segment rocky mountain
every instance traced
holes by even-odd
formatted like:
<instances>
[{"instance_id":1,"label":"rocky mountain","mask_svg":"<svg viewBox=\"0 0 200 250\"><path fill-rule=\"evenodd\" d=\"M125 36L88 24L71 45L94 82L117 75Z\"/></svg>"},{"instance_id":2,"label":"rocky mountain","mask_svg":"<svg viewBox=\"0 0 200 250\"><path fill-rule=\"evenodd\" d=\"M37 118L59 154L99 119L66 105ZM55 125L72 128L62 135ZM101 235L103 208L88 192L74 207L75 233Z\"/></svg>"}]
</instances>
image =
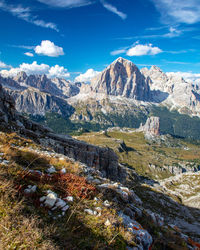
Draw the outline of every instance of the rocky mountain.
<instances>
[{"instance_id":1,"label":"rocky mountain","mask_svg":"<svg viewBox=\"0 0 200 250\"><path fill-rule=\"evenodd\" d=\"M51 79L51 82L56 85L59 90L61 90L63 95L67 98L77 95L80 91L80 88L82 84L78 82L73 83L70 81L68 81L64 79L58 78L53 78L55 79Z\"/></svg>"},{"instance_id":2,"label":"rocky mountain","mask_svg":"<svg viewBox=\"0 0 200 250\"><path fill-rule=\"evenodd\" d=\"M73 107L68 104L66 100L60 97L52 95L48 93L42 92L36 88L30 87L20 91L18 91L7 88L5 88L8 93L14 98L15 102L15 106L17 111L22 113L29 114L34 116L39 115L44 117L47 112L51 112L59 114L65 117L70 117L74 110Z\"/></svg>"},{"instance_id":3,"label":"rocky mountain","mask_svg":"<svg viewBox=\"0 0 200 250\"><path fill-rule=\"evenodd\" d=\"M199 89L198 85L195 84L190 82L186 82L182 77L171 74L166 74L159 68L155 66L152 66L149 70L146 68L141 69L142 74L147 78L145 79L150 79L150 86L151 90L158 90L168 94L166 99L162 101L162 105L164 105L168 106L172 110L174 109L179 111L181 113L185 113L191 115L195 115L200 116L200 96ZM156 97L158 98L162 99L162 93Z\"/></svg>"},{"instance_id":4,"label":"rocky mountain","mask_svg":"<svg viewBox=\"0 0 200 250\"><path fill-rule=\"evenodd\" d=\"M199 118L192 118L195 116L200 117L200 92L198 84L185 81L184 79L173 74L166 74L159 68L153 65L150 69L144 68L139 70L136 65L129 61L120 57L112 63L102 72L92 79L90 84L80 83L74 83L60 78L49 79L44 75L28 75L23 71L16 76L11 78L6 78L0 77L0 82L14 98L16 102L16 107L19 112L43 116L47 113L58 114L67 119L63 124L69 123L70 131L77 128L76 124L78 124L78 128L92 129L104 129L108 127L118 126L123 127L138 128L141 122L144 123L149 116L159 116L162 132L180 136L196 137L196 131L200 122ZM170 112L171 119L166 120L167 111L163 113L163 106ZM174 111L178 111L176 120ZM52 121L49 125L54 129ZM64 128L63 133L67 132ZM187 119L187 126L185 122Z\"/></svg>"},{"instance_id":5,"label":"rocky mountain","mask_svg":"<svg viewBox=\"0 0 200 250\"><path fill-rule=\"evenodd\" d=\"M91 82L91 90L97 93L101 93L109 95L126 97L127 98L132 98L137 100L141 100L145 101L150 99L150 90L148 81L141 73L137 66L130 61L124 59L120 57L110 65L101 73L96 76Z\"/></svg>"},{"instance_id":6,"label":"rocky mountain","mask_svg":"<svg viewBox=\"0 0 200 250\"><path fill-rule=\"evenodd\" d=\"M21 86L26 87L31 87L36 88L42 92L45 92L50 94L53 95L67 98L71 96L75 95L79 93L79 89L78 84L74 84L71 82L64 79L54 78L55 79L50 79L45 75L30 75L28 76L25 72L21 72L16 75L16 76L12 78L12 80Z\"/></svg>"},{"instance_id":7,"label":"rocky mountain","mask_svg":"<svg viewBox=\"0 0 200 250\"><path fill-rule=\"evenodd\" d=\"M19 112L33 115L33 116L37 115L44 116L47 112L60 114L64 117L68 117L72 114L74 109L67 102L67 98L79 93L80 83L72 83L63 79L53 78L55 79L48 79L46 75L28 75L24 72L19 72L15 77L11 78L4 78L0 76L0 82L5 89L14 99L16 104L16 108Z\"/></svg>"}]
</instances>

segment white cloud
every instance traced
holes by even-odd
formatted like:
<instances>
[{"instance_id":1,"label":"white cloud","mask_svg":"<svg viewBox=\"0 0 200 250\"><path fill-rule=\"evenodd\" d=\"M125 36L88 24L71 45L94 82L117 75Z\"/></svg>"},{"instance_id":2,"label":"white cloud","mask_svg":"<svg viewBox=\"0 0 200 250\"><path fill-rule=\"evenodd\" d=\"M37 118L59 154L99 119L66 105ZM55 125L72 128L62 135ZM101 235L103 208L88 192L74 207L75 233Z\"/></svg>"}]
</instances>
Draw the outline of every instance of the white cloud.
<instances>
[{"instance_id":1,"label":"white cloud","mask_svg":"<svg viewBox=\"0 0 200 250\"><path fill-rule=\"evenodd\" d=\"M158 34L149 34L133 36L125 37L121 37L115 39L117 40L124 40L147 39L170 39L175 37L179 37L185 33L188 32L194 31L197 28L192 27L180 28L182 29L178 28L177 29L177 25L173 25L169 26L165 26L158 28L149 28L145 30L148 31L155 31L164 30L162 33Z\"/></svg>"},{"instance_id":2,"label":"white cloud","mask_svg":"<svg viewBox=\"0 0 200 250\"><path fill-rule=\"evenodd\" d=\"M183 72L167 72L166 74L169 76L181 77L185 79L186 81L193 82L200 82L200 73Z\"/></svg>"},{"instance_id":3,"label":"white cloud","mask_svg":"<svg viewBox=\"0 0 200 250\"><path fill-rule=\"evenodd\" d=\"M157 47L153 47L153 45L151 44L141 45L143 44L136 44L135 46L129 49L128 50L126 53L128 56L136 56L151 55L155 55L161 53L162 51L161 49Z\"/></svg>"},{"instance_id":4,"label":"white cloud","mask_svg":"<svg viewBox=\"0 0 200 250\"><path fill-rule=\"evenodd\" d=\"M7 77L12 77L16 75L20 72L23 71L27 73L28 75L35 74L46 74L49 78L58 77L66 78L70 76L70 75L67 71L63 66L56 65L51 67L49 65L45 64L38 64L35 60L32 64L24 63L23 63L17 68L12 68L9 70L1 70L0 73L2 76Z\"/></svg>"},{"instance_id":5,"label":"white cloud","mask_svg":"<svg viewBox=\"0 0 200 250\"><path fill-rule=\"evenodd\" d=\"M39 2L50 6L62 8L74 8L88 5L93 4L97 2L96 0L47 0L36 0ZM127 15L124 13L120 11L114 6L108 3L104 0L100 0L101 4L108 10L119 16L120 18L125 19L127 18Z\"/></svg>"},{"instance_id":6,"label":"white cloud","mask_svg":"<svg viewBox=\"0 0 200 250\"><path fill-rule=\"evenodd\" d=\"M45 55L51 57L57 57L61 55L64 55L64 52L62 47L57 46L52 42L48 40L45 40L41 42L41 45L36 46L34 50L36 51L34 52L41 55Z\"/></svg>"},{"instance_id":7,"label":"white cloud","mask_svg":"<svg viewBox=\"0 0 200 250\"><path fill-rule=\"evenodd\" d=\"M5 11L10 13L14 16L27 22L45 28L49 28L54 30L58 32L59 31L56 25L57 24L55 24L51 22L47 22L43 20L37 18L39 17L32 15L31 10L29 7L23 7L20 5L10 5L1 0L0 1L0 8Z\"/></svg>"},{"instance_id":8,"label":"white cloud","mask_svg":"<svg viewBox=\"0 0 200 250\"><path fill-rule=\"evenodd\" d=\"M168 33L164 34L163 35L164 38L171 38L180 36L182 33L183 32L173 27L171 27L170 26L169 31Z\"/></svg>"},{"instance_id":9,"label":"white cloud","mask_svg":"<svg viewBox=\"0 0 200 250\"><path fill-rule=\"evenodd\" d=\"M111 56L112 54L113 56L121 54L126 53L126 49L117 49L119 50L115 50L111 52Z\"/></svg>"},{"instance_id":10,"label":"white cloud","mask_svg":"<svg viewBox=\"0 0 200 250\"><path fill-rule=\"evenodd\" d=\"M195 23L200 22L200 7L199 0L152 0L158 10L161 14L164 22L168 22L168 23L172 21L178 23L194 24Z\"/></svg>"},{"instance_id":11,"label":"white cloud","mask_svg":"<svg viewBox=\"0 0 200 250\"><path fill-rule=\"evenodd\" d=\"M23 54L25 54L25 55L30 57L34 57L34 54L30 52L27 52Z\"/></svg>"},{"instance_id":12,"label":"white cloud","mask_svg":"<svg viewBox=\"0 0 200 250\"><path fill-rule=\"evenodd\" d=\"M4 63L5 62L0 61L0 68L11 68L11 66Z\"/></svg>"},{"instance_id":13,"label":"white cloud","mask_svg":"<svg viewBox=\"0 0 200 250\"><path fill-rule=\"evenodd\" d=\"M11 45L12 47L24 49L31 50L35 48L35 46L19 45Z\"/></svg>"},{"instance_id":14,"label":"white cloud","mask_svg":"<svg viewBox=\"0 0 200 250\"><path fill-rule=\"evenodd\" d=\"M38 0L38 1L47 5L56 7L67 8L79 7L91 4L93 2L90 0L47 0L49 1L45 0Z\"/></svg>"},{"instance_id":15,"label":"white cloud","mask_svg":"<svg viewBox=\"0 0 200 250\"><path fill-rule=\"evenodd\" d=\"M80 82L90 82L92 78L93 78L101 72L96 71L93 69L89 69L83 74L81 74L75 78L75 81Z\"/></svg>"},{"instance_id":16,"label":"white cloud","mask_svg":"<svg viewBox=\"0 0 200 250\"><path fill-rule=\"evenodd\" d=\"M101 0L102 5L108 10L112 12L117 15L124 20L127 18L127 15L124 13L120 11L114 6L108 3L103 0Z\"/></svg>"},{"instance_id":17,"label":"white cloud","mask_svg":"<svg viewBox=\"0 0 200 250\"><path fill-rule=\"evenodd\" d=\"M49 71L48 75L51 79L53 77L66 78L70 77L70 74L67 69L66 69L62 66L56 65L52 67L49 69Z\"/></svg>"}]
</instances>

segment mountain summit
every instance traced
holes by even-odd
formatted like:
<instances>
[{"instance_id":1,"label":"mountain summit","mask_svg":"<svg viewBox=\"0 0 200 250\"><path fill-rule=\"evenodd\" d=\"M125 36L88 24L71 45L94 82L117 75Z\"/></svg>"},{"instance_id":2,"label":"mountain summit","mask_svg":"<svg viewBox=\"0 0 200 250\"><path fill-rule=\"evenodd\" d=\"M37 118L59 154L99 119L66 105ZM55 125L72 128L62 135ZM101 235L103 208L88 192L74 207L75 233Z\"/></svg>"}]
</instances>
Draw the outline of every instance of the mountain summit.
<instances>
[{"instance_id":1,"label":"mountain summit","mask_svg":"<svg viewBox=\"0 0 200 250\"><path fill-rule=\"evenodd\" d=\"M145 78L135 64L128 60L127 60L120 57L110 65L101 73L96 77L92 79L91 84L92 90L97 93L101 93L109 95L120 96L131 98L139 100L148 100L150 97L150 90L148 82L148 79Z\"/></svg>"}]
</instances>

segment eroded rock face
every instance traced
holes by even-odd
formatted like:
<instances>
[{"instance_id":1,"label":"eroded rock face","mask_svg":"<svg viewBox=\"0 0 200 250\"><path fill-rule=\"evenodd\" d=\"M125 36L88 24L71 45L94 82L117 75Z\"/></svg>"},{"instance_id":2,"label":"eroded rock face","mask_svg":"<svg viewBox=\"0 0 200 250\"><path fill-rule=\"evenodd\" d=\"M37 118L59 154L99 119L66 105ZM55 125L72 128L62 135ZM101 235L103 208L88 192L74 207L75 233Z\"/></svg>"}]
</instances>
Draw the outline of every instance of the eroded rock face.
<instances>
[{"instance_id":1,"label":"eroded rock face","mask_svg":"<svg viewBox=\"0 0 200 250\"><path fill-rule=\"evenodd\" d=\"M142 131L146 134L144 135L159 136L160 134L160 119L159 117L151 116L153 117L149 117L146 122L145 125L140 125L139 131Z\"/></svg>"},{"instance_id":2,"label":"eroded rock face","mask_svg":"<svg viewBox=\"0 0 200 250\"><path fill-rule=\"evenodd\" d=\"M47 147L51 147L57 152L65 155L74 159L97 169L101 172L103 176L111 179L112 180L124 182L126 178L126 171L118 165L118 158L114 151L108 148L103 148L88 144L84 142L80 141L74 139L69 136L58 135L53 133L50 129L31 121L27 120L22 116L17 114L14 105L14 101L4 90L0 84L0 128L3 130L7 130L18 131L20 134L32 139L37 142Z\"/></svg>"},{"instance_id":3,"label":"eroded rock face","mask_svg":"<svg viewBox=\"0 0 200 250\"><path fill-rule=\"evenodd\" d=\"M148 81L140 72L138 68L132 62L122 58L119 58L109 66L100 74L91 81L91 85L92 91L109 95L120 96L131 98L139 100L148 100L150 97L150 93Z\"/></svg>"}]
</instances>

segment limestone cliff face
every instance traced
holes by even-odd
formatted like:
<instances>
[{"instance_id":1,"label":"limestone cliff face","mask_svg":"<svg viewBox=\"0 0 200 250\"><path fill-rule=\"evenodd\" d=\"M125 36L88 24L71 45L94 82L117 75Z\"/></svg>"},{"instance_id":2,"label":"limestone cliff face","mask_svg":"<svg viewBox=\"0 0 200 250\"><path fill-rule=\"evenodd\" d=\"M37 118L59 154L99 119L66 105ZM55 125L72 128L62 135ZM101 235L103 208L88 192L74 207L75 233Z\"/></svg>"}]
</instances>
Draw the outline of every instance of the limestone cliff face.
<instances>
[{"instance_id":1,"label":"limestone cliff face","mask_svg":"<svg viewBox=\"0 0 200 250\"><path fill-rule=\"evenodd\" d=\"M119 58L109 66L100 74L91 81L91 85L92 91L109 95L120 96L131 98L139 100L146 100L150 99L150 91L148 81L140 72L138 68L132 62L122 58Z\"/></svg>"},{"instance_id":2,"label":"limestone cliff face","mask_svg":"<svg viewBox=\"0 0 200 250\"><path fill-rule=\"evenodd\" d=\"M0 85L0 130L16 131L22 135L32 139L37 142L45 146L53 148L57 153L61 153L74 159L97 169L101 172L103 176L111 179L112 180L124 182L126 178L126 171L118 165L118 158L114 151L108 148L103 148L91 145L81 141L76 140L68 136L59 135L55 134L49 129L34 122L28 120L22 116L17 113L14 106L14 101L12 97L10 97Z\"/></svg>"}]
</instances>

